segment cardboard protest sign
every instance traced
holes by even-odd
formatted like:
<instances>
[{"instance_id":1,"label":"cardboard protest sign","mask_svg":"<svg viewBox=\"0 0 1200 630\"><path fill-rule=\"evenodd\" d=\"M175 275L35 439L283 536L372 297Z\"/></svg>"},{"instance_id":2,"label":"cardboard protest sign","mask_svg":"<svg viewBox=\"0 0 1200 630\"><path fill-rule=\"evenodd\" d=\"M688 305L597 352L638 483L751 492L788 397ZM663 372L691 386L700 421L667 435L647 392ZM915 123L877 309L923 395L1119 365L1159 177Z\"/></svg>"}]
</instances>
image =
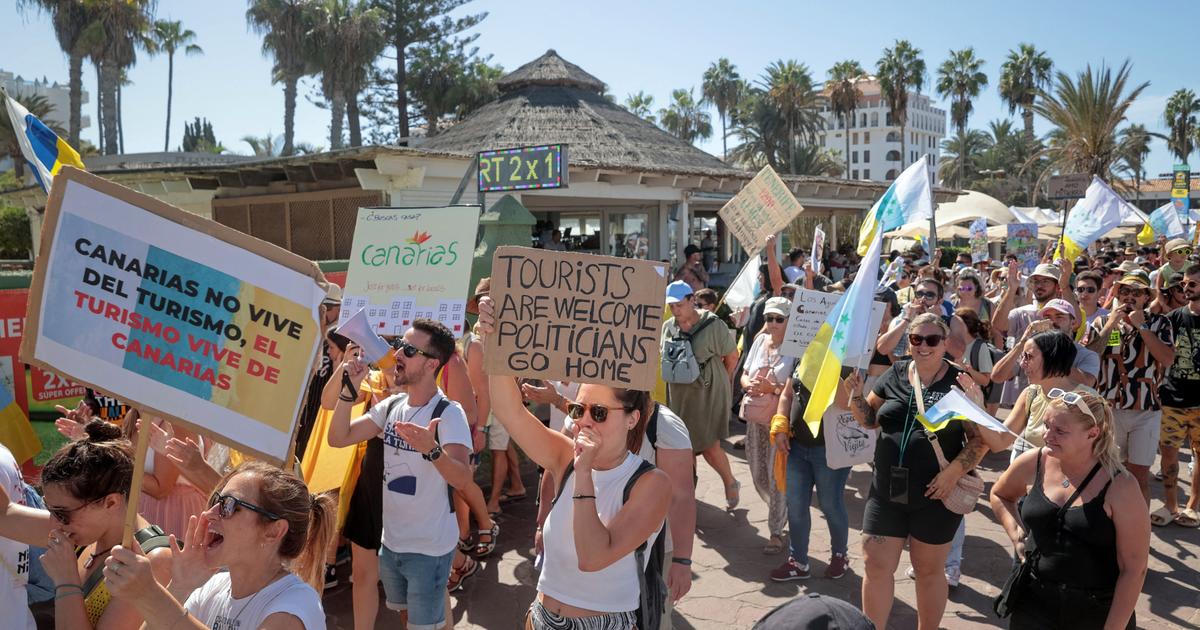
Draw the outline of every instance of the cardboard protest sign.
<instances>
[{"instance_id":1,"label":"cardboard protest sign","mask_svg":"<svg viewBox=\"0 0 1200 630\"><path fill-rule=\"evenodd\" d=\"M368 321L377 335L402 335L417 318L434 319L444 324L459 338L466 331L466 300L480 210L478 206L452 206L435 208L361 208L358 214L345 284L339 325L365 307Z\"/></svg>"},{"instance_id":2,"label":"cardboard protest sign","mask_svg":"<svg viewBox=\"0 0 1200 630\"><path fill-rule=\"evenodd\" d=\"M988 247L987 220L981 217L972 222L969 227L969 240L972 263L984 262L990 258Z\"/></svg>"},{"instance_id":3,"label":"cardboard protest sign","mask_svg":"<svg viewBox=\"0 0 1200 630\"><path fill-rule=\"evenodd\" d=\"M795 198L785 184L770 166L766 166L734 197L720 209L719 216L744 249L751 255L758 253L764 246L765 237L782 231L804 208Z\"/></svg>"},{"instance_id":4,"label":"cardboard protest sign","mask_svg":"<svg viewBox=\"0 0 1200 630\"><path fill-rule=\"evenodd\" d=\"M21 359L126 401L147 415L158 415L212 436L258 458L277 463L287 459L310 370L322 342L317 309L325 293L325 283L316 265L280 248L84 172L66 168L56 178L46 210L41 252L35 266Z\"/></svg>"},{"instance_id":5,"label":"cardboard protest sign","mask_svg":"<svg viewBox=\"0 0 1200 630\"><path fill-rule=\"evenodd\" d=\"M798 289L792 301L792 306L780 353L786 356L801 357L836 304L841 296L837 294L805 289ZM886 305L880 302L873 302L871 324L873 332L879 330ZM854 365L866 350L865 346L863 349L848 349L847 355L844 365ZM867 335L868 347L873 345L878 334Z\"/></svg>"},{"instance_id":6,"label":"cardboard protest sign","mask_svg":"<svg viewBox=\"0 0 1200 630\"><path fill-rule=\"evenodd\" d=\"M488 373L597 384L653 391L660 370L659 342L664 316L664 299L667 276L666 264L650 261L506 246L498 248L494 254L490 293L496 308L497 331L486 338L485 363Z\"/></svg>"},{"instance_id":7,"label":"cardboard protest sign","mask_svg":"<svg viewBox=\"0 0 1200 630\"><path fill-rule=\"evenodd\" d=\"M1039 249L1037 240L1038 234L1038 227L1036 223L1015 223L1007 225L1007 238L1006 247L1007 253L1016 254L1019 260L1021 272L1027 274L1032 272L1040 260Z\"/></svg>"}]
</instances>

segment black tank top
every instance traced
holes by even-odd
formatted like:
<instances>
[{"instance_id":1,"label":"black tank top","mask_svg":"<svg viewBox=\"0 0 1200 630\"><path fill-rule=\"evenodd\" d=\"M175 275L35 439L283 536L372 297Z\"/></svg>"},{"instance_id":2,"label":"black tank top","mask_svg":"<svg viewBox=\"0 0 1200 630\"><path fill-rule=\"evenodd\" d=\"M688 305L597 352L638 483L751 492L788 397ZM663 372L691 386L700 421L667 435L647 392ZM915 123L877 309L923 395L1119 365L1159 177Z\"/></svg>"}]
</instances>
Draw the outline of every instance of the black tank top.
<instances>
[{"instance_id":1,"label":"black tank top","mask_svg":"<svg viewBox=\"0 0 1200 630\"><path fill-rule=\"evenodd\" d=\"M1104 509L1104 501L1111 478L1096 496L1082 505L1067 508L1060 525L1058 516L1061 506L1050 500L1043 491L1043 451L1039 451L1035 480L1032 488L1021 504L1020 511L1034 549L1040 554L1035 571L1038 579L1090 590L1110 591L1114 589L1119 572L1117 558L1115 525ZM1101 466L1098 462L1089 473L1082 485L1085 489Z\"/></svg>"}]
</instances>

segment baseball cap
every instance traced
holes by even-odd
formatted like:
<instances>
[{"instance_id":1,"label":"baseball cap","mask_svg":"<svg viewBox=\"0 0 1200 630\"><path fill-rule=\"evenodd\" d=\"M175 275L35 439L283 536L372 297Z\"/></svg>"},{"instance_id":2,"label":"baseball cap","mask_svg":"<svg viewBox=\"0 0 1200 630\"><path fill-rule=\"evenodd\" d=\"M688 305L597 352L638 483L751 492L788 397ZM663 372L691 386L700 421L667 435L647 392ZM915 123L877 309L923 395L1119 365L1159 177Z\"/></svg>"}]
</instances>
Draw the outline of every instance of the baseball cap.
<instances>
[{"instance_id":1,"label":"baseball cap","mask_svg":"<svg viewBox=\"0 0 1200 630\"><path fill-rule=\"evenodd\" d=\"M694 294L694 291L688 283L683 281L674 281L667 286L666 295L666 303L671 304L683 301Z\"/></svg>"},{"instance_id":2,"label":"baseball cap","mask_svg":"<svg viewBox=\"0 0 1200 630\"><path fill-rule=\"evenodd\" d=\"M1184 239L1177 238L1169 240L1166 246L1167 252L1170 253L1178 249L1191 248L1190 244Z\"/></svg>"},{"instance_id":3,"label":"baseball cap","mask_svg":"<svg viewBox=\"0 0 1200 630\"><path fill-rule=\"evenodd\" d=\"M845 601L815 593L809 593L794 598L770 611L753 626L753 630L822 630L836 628L840 630L875 630L875 626L861 611Z\"/></svg>"},{"instance_id":4,"label":"baseball cap","mask_svg":"<svg viewBox=\"0 0 1200 630\"><path fill-rule=\"evenodd\" d=\"M1127 273L1120 278L1116 283L1144 289L1149 289L1151 285L1148 274L1144 271L1139 269L1139 270Z\"/></svg>"},{"instance_id":5,"label":"baseball cap","mask_svg":"<svg viewBox=\"0 0 1200 630\"><path fill-rule=\"evenodd\" d=\"M1055 265L1047 263L1043 263L1036 266L1030 277L1040 276L1050 278L1056 281L1061 277L1061 270Z\"/></svg>"},{"instance_id":6,"label":"baseball cap","mask_svg":"<svg viewBox=\"0 0 1200 630\"><path fill-rule=\"evenodd\" d=\"M764 314L776 314L784 317L788 317L791 306L791 300L784 297L771 297L766 301L764 309Z\"/></svg>"},{"instance_id":7,"label":"baseball cap","mask_svg":"<svg viewBox=\"0 0 1200 630\"><path fill-rule=\"evenodd\" d=\"M1040 311L1038 315L1045 316L1048 311L1057 311L1069 315L1073 318L1077 318L1077 313L1073 305L1065 299L1057 298L1049 301Z\"/></svg>"}]
</instances>

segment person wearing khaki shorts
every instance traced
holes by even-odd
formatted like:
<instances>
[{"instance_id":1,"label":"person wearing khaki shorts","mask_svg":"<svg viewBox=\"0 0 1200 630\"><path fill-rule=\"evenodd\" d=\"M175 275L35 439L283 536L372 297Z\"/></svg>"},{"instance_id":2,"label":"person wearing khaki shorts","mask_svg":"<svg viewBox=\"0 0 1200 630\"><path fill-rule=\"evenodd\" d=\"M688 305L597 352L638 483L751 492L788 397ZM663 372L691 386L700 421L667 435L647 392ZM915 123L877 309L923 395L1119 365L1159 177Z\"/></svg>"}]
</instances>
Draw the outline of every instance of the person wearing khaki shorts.
<instances>
[{"instance_id":1,"label":"person wearing khaki shorts","mask_svg":"<svg viewBox=\"0 0 1200 630\"><path fill-rule=\"evenodd\" d=\"M1200 495L1196 492L1200 480L1199 467L1192 472L1192 495L1188 498L1184 509L1180 510L1177 495L1179 468L1178 453L1185 440L1190 440L1194 461L1200 449L1200 264L1194 264L1185 269L1181 283L1187 304L1167 314L1174 333L1174 358L1159 389L1163 412L1159 443L1163 476L1164 508L1151 514L1151 524L1162 526L1170 523L1193 528L1200 526Z\"/></svg>"}]
</instances>

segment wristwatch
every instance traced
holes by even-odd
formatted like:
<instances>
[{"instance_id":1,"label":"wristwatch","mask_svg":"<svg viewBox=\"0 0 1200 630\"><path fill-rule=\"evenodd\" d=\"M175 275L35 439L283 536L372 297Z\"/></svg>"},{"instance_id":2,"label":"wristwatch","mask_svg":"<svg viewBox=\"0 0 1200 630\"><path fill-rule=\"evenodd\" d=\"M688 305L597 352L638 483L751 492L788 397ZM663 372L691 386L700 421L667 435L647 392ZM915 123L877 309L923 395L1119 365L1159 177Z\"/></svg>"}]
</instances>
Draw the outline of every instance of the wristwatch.
<instances>
[{"instance_id":1,"label":"wristwatch","mask_svg":"<svg viewBox=\"0 0 1200 630\"><path fill-rule=\"evenodd\" d=\"M430 462L434 462L441 457L443 453L443 449L440 445L436 445L429 453L421 455L423 458Z\"/></svg>"}]
</instances>

